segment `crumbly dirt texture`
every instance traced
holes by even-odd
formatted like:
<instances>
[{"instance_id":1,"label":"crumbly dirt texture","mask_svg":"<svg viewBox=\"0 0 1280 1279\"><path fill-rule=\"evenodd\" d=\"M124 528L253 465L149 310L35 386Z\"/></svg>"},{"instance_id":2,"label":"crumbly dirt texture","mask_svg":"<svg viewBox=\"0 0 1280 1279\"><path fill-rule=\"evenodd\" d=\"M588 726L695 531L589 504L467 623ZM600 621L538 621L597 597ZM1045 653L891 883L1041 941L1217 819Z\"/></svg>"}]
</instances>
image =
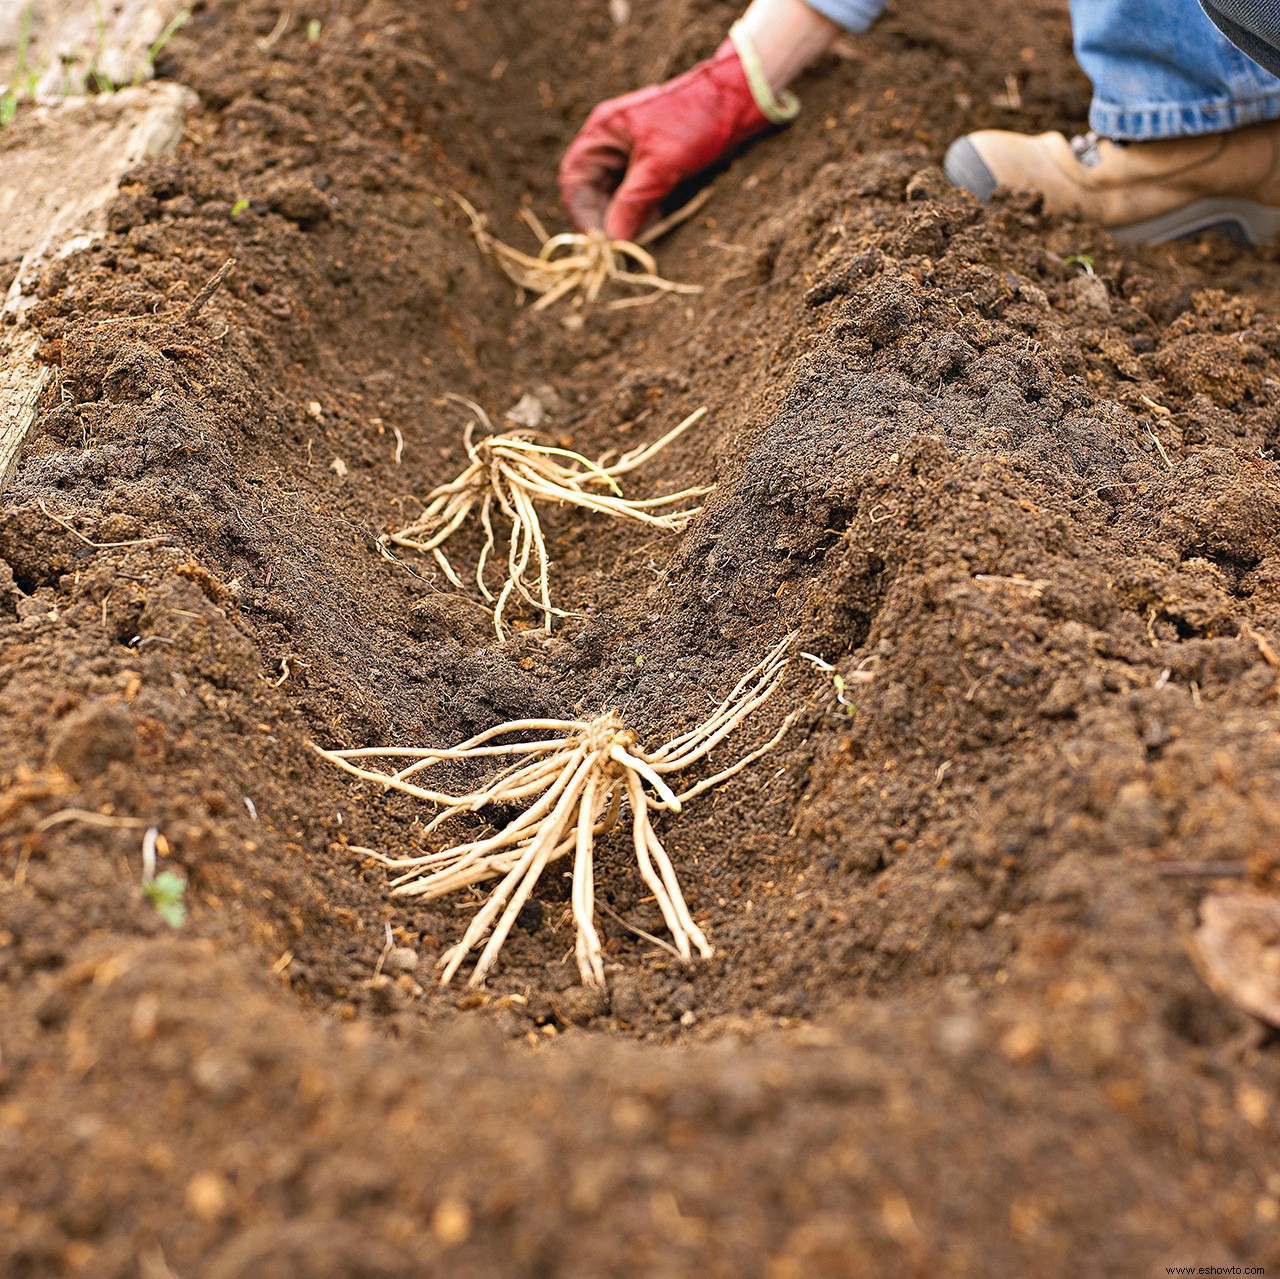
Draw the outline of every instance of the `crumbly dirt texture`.
<instances>
[{"instance_id":1,"label":"crumbly dirt texture","mask_svg":"<svg viewBox=\"0 0 1280 1279\"><path fill-rule=\"evenodd\" d=\"M865 39L844 43L805 81L802 119L727 165L709 204L659 248L663 273L706 290L636 310L530 313L475 247L451 190L492 214L495 235L530 247L521 201L556 231L555 161L595 100L677 71L716 47L735 5L638 0L621 28L599 0L503 4L336 0L316 17L246 0L208 0L163 51L157 69L201 95L179 153L132 173L100 244L45 273L32 315L52 377L27 454L0 510L0 1274L108 1279L398 1279L402 1276L1141 1276L1175 1265L1280 1266L1279 1057L1197 972L1189 946L1204 893L1280 887L1280 488L1276 487L1280 266L1219 239L1138 251L1014 200L986 211L948 188L937 164L952 136L985 125L1073 128L1088 106L1062 3L903 4ZM482 896L393 904L382 868L353 848L419 852L428 809L340 774L308 746L449 744L506 719L618 711L652 744L691 727L788 631L844 681L798 657L774 703L717 757L761 743L785 713L800 719L778 750L657 827L715 957L686 967L624 926L662 934L624 837L602 841L595 870L609 993L578 986L565 875L547 873L483 992L438 987L432 969ZM630 496L714 482L704 513L680 535L610 525L580 510L548 514L554 593L584 616L497 644L485 614L420 555L377 550L465 460L453 392L502 413L534 394L550 439L592 458L656 437L702 404L708 417L636 477ZM141 891L146 828L159 830L159 866L188 876L186 923L171 930ZM184 308L229 257L238 265L194 319Z\"/></svg>"}]
</instances>

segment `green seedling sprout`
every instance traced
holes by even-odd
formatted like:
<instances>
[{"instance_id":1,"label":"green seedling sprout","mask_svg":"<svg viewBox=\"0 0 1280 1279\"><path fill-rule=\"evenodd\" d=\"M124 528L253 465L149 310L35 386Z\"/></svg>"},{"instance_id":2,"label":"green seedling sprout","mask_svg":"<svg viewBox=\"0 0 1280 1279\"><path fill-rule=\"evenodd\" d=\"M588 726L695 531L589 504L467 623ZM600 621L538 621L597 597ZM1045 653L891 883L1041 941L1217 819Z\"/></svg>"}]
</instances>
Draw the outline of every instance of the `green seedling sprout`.
<instances>
[{"instance_id":1,"label":"green seedling sprout","mask_svg":"<svg viewBox=\"0 0 1280 1279\"><path fill-rule=\"evenodd\" d=\"M845 696L850 684L866 685L874 679L874 672L867 668L878 659L873 657L864 659L847 679L833 664L809 652L802 652L798 655L806 660L818 670L829 676L836 695L837 702L847 716L857 715L858 705Z\"/></svg>"},{"instance_id":2,"label":"green seedling sprout","mask_svg":"<svg viewBox=\"0 0 1280 1279\"><path fill-rule=\"evenodd\" d=\"M308 22L306 30L308 42L313 43L318 41L322 32L322 24L320 20L313 18Z\"/></svg>"},{"instance_id":3,"label":"green seedling sprout","mask_svg":"<svg viewBox=\"0 0 1280 1279\"><path fill-rule=\"evenodd\" d=\"M174 871L163 871L153 880L143 885L143 893L153 905L162 920L173 929L180 928L186 920L187 910L183 899L187 882L184 876Z\"/></svg>"},{"instance_id":4,"label":"green seedling sprout","mask_svg":"<svg viewBox=\"0 0 1280 1279\"><path fill-rule=\"evenodd\" d=\"M34 0L23 9L20 25L19 36L13 71L13 79L0 93L0 128L6 127L14 118L20 100L24 95L28 100L34 97L38 74L29 64L30 35L34 9Z\"/></svg>"},{"instance_id":5,"label":"green seedling sprout","mask_svg":"<svg viewBox=\"0 0 1280 1279\"><path fill-rule=\"evenodd\" d=\"M856 714L857 709L856 704L848 700L844 695L847 686L843 677L838 671L832 674L832 683L836 693L837 701L845 710L848 715Z\"/></svg>"},{"instance_id":6,"label":"green seedling sprout","mask_svg":"<svg viewBox=\"0 0 1280 1279\"><path fill-rule=\"evenodd\" d=\"M94 0L95 27L97 44L93 62L88 72L88 77L98 92L114 93L119 89L110 76L100 68L106 48L106 26L102 0Z\"/></svg>"},{"instance_id":7,"label":"green seedling sprout","mask_svg":"<svg viewBox=\"0 0 1280 1279\"><path fill-rule=\"evenodd\" d=\"M1094 260L1091 256L1084 254L1074 254L1068 256L1063 260L1065 266L1078 265L1086 275L1094 276Z\"/></svg>"},{"instance_id":8,"label":"green seedling sprout","mask_svg":"<svg viewBox=\"0 0 1280 1279\"><path fill-rule=\"evenodd\" d=\"M233 205L230 212L230 216L234 218L241 216L250 206L250 200L246 198L242 198Z\"/></svg>"},{"instance_id":9,"label":"green seedling sprout","mask_svg":"<svg viewBox=\"0 0 1280 1279\"><path fill-rule=\"evenodd\" d=\"M143 864L143 878L142 889L144 897L153 905L163 922L173 929L179 929L186 921L187 913L184 897L187 881L185 876L176 871L168 870L156 874L156 858L159 835L158 827L149 827L145 834L142 847Z\"/></svg>"},{"instance_id":10,"label":"green seedling sprout","mask_svg":"<svg viewBox=\"0 0 1280 1279\"><path fill-rule=\"evenodd\" d=\"M191 10L184 8L173 17L161 34L149 49L144 66L135 76L134 85L140 83L145 77L145 73L153 72L156 60L172 38L186 23L191 18Z\"/></svg>"}]
</instances>

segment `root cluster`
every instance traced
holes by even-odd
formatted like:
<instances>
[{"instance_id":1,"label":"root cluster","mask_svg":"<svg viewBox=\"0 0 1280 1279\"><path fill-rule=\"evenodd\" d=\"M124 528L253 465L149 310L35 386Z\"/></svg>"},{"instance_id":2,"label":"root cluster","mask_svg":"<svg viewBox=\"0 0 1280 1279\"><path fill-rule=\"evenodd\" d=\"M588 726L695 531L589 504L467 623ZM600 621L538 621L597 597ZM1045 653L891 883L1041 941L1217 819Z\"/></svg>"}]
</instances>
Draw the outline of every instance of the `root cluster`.
<instances>
[{"instance_id":1,"label":"root cluster","mask_svg":"<svg viewBox=\"0 0 1280 1279\"><path fill-rule=\"evenodd\" d=\"M650 812L680 812L684 803L730 777L776 747L793 721L789 716L770 740L715 774L677 793L665 779L700 761L769 699L780 685L793 636L788 636L743 677L708 718L653 750L646 750L613 710L590 720L529 719L501 724L451 748L369 748L319 753L355 776L439 806L441 811L425 828L430 832L456 816L500 805L522 805L524 810L494 833L416 857L375 857L399 875L391 882L394 896L435 898L495 877L500 881L461 938L441 956L442 982L449 983L472 950L485 943L468 983L473 988L483 983L516 919L548 864L573 853L572 898L577 964L584 984L604 985L602 947L594 921L594 843L618 824L624 805L630 810L631 839L640 874L656 900L680 957L711 956L712 948L688 909L673 864L653 828ZM423 773L451 762L478 762L499 767L477 786L466 791L433 790L423 784ZM382 760L404 762L392 772L370 765ZM533 733L534 740L508 740Z\"/></svg>"},{"instance_id":2,"label":"root cluster","mask_svg":"<svg viewBox=\"0 0 1280 1279\"><path fill-rule=\"evenodd\" d=\"M521 290L537 295L532 310L544 310L567 296L584 303L596 302L606 285L644 290L638 294L611 299L605 304L608 309L622 309L649 304L668 294L694 294L702 291L701 286L670 281L660 276L655 258L640 244L625 240L611 240L601 230L550 235L530 210L522 210L522 216L542 244L538 255L531 255L498 240L488 231L485 217L456 192L452 196L467 215L477 244ZM660 227L665 232L680 215L675 215Z\"/></svg>"},{"instance_id":3,"label":"root cluster","mask_svg":"<svg viewBox=\"0 0 1280 1279\"><path fill-rule=\"evenodd\" d=\"M576 453L536 442L528 431L515 430L474 440L475 421L469 424L463 437L470 464L457 478L431 491L422 516L386 539L396 544L431 553L447 579L461 590L465 584L445 552L446 545L473 516L478 518L486 536L472 576L481 594L492 609L498 639L505 639L505 613L513 595L541 614L543 629L549 633L553 616L571 616L551 603L549 583L549 559L538 510L540 504L567 504L667 531L680 531L702 510L700 505L666 509L704 497L710 488L689 488L669 495L641 500L624 499L618 479L643 465L702 418L707 410L699 409L654 443L631 450L612 463L594 462ZM495 515L505 518L511 528L506 540L505 579L495 594L486 581L486 570L498 560ZM494 429L482 407L461 399L489 431Z\"/></svg>"}]
</instances>

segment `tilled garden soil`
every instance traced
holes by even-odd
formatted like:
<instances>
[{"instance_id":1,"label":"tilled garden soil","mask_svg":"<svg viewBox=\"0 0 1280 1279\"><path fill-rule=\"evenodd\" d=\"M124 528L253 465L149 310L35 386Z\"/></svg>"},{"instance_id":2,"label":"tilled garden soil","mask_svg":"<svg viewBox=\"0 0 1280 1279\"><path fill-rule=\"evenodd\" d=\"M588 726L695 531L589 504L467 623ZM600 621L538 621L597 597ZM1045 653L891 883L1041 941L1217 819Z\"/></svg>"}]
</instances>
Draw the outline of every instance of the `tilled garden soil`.
<instances>
[{"instance_id":1,"label":"tilled garden soil","mask_svg":"<svg viewBox=\"0 0 1280 1279\"><path fill-rule=\"evenodd\" d=\"M182 150L131 175L99 245L46 272L32 316L54 373L26 459L0 510L0 1273L236 1279L314 1276L1134 1276L1178 1265L1280 1266L1279 1059L1199 977L1188 944L1205 891L1280 884L1280 497L1275 462L1280 363L1276 259L1217 240L1137 251L1015 201L987 211L948 188L937 162L951 137L980 125L1073 128L1088 107L1060 3L906 5L806 79L802 120L728 165L709 204L660 247L663 272L706 291L629 311L517 308L510 284L477 252L451 191L489 212L504 239L532 248L520 202L556 229L555 160L595 100L685 67L722 38L733 4L639 0L620 28L602 0L497 5L335 0L326 12L209 0L165 50L158 69L200 93ZM509 718L618 709L648 742L690 727L787 632L834 673L796 656L779 695L711 759L724 766L795 711L798 723L776 751L658 827L716 956L687 968L628 928L664 933L622 836L602 843L596 874L609 994L578 985L566 879L548 872L483 991L438 987L431 970L480 898L390 902L384 869L352 848L420 851L429 809L345 777L309 746L448 744ZM463 462L464 413L448 392L502 414L528 393L545 406L552 440L591 456L654 438L700 405L709 416L637 477L635 494L715 483L704 514L678 537L560 511L547 519L556 595L584 616L496 643L487 616L420 554L377 550ZM143 831L160 832L160 864L187 875L188 921L172 931L141 892ZM230 256L238 265L195 319L183 307ZM382 972L387 923L418 969Z\"/></svg>"}]
</instances>

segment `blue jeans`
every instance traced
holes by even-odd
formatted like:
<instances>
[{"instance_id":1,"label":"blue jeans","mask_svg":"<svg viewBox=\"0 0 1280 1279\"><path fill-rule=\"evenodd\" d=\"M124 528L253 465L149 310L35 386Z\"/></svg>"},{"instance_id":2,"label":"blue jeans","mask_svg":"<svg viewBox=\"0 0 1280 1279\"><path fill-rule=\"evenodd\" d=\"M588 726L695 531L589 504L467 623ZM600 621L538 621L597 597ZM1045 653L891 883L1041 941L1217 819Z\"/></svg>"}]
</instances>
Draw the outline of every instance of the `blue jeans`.
<instances>
[{"instance_id":1,"label":"blue jeans","mask_svg":"<svg viewBox=\"0 0 1280 1279\"><path fill-rule=\"evenodd\" d=\"M1280 117L1280 81L1233 46L1204 14L1197 0L1071 0L1076 57L1095 87L1088 121L1093 130L1111 139L1139 141L1217 132Z\"/></svg>"},{"instance_id":2,"label":"blue jeans","mask_svg":"<svg viewBox=\"0 0 1280 1279\"><path fill-rule=\"evenodd\" d=\"M1197 0L1070 0L1076 57L1095 87L1088 123L1094 131L1116 140L1141 141L1217 132L1280 117L1280 81L1236 49L1206 16ZM856 33L868 30L888 0L805 0L813 8Z\"/></svg>"}]
</instances>

